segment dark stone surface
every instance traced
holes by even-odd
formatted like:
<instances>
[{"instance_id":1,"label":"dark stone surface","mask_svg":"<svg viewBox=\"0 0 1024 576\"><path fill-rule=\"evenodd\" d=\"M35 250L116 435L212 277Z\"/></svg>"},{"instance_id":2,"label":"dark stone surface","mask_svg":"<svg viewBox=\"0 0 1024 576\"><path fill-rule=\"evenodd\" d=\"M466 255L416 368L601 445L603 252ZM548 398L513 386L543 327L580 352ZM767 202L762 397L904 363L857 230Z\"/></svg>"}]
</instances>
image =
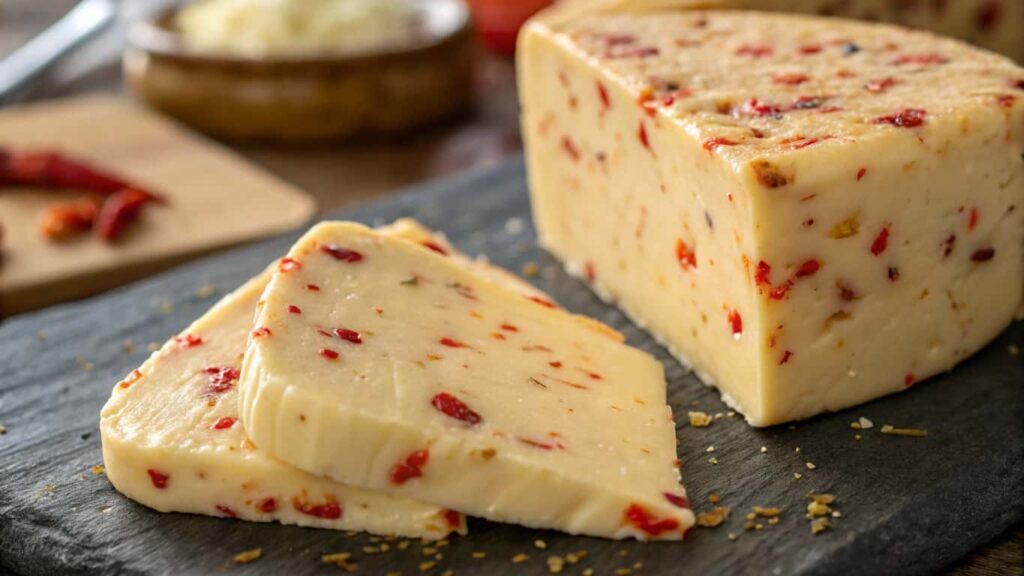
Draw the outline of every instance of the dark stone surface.
<instances>
[{"instance_id":1,"label":"dark stone surface","mask_svg":"<svg viewBox=\"0 0 1024 576\"><path fill-rule=\"evenodd\" d=\"M612 542L473 521L469 537L453 539L432 573L547 574L546 557L586 549L590 555L578 566L567 566L564 574L577 574L590 565L601 575L643 561L642 574L913 574L937 571L1024 517L1024 358L1008 353L1009 344L1024 345L1024 325L1018 321L988 348L948 374L916 386L912 390L841 413L767 430L751 429L738 418L723 418L704 430L681 425L679 434L684 480L697 510L709 508L708 496L716 493L734 512L723 527L695 530L685 543ZM99 411L115 382L145 359L147 343L164 341L209 307L217 297L199 298L195 289L208 282L229 291L284 252L294 236L261 243L202 261L101 297L15 318L0 326L0 423L9 429L0 439L0 570L27 574L185 574L189 573L288 574L336 573L337 567L320 564L321 553L353 551L363 574L382 574L390 570L419 575L424 556L420 544L369 557L360 550L372 541L367 536L150 511L123 498L89 468L101 461L97 424ZM571 310L590 314L622 330L632 343L656 354L666 365L672 403L682 425L693 400L709 412L726 411L714 391L701 385L615 309L604 305L580 283L564 275L553 260L534 246L521 162L513 162L493 171L423 188L345 216L368 223L411 215L446 233L459 248L515 270L529 260L550 271L533 280ZM810 490L835 493L842 515L828 532L812 537L804 512ZM783 507L782 522L759 532L743 531L744 515L754 505ZM881 436L877 428L886 423L930 430L924 439ZM261 546L265 557L251 565L231 566L234 553ZM848 424L863 414L877 424L857 442ZM504 223L513 216L525 224L522 234L508 234ZM527 564L511 564L511 557L521 552L531 555ZM160 311L164 298L175 305L171 314ZM488 553L485 560L470 559L474 550ZM547 551L533 547L537 538L547 541ZM135 352L123 350L125 339L135 342Z\"/></svg>"}]
</instances>

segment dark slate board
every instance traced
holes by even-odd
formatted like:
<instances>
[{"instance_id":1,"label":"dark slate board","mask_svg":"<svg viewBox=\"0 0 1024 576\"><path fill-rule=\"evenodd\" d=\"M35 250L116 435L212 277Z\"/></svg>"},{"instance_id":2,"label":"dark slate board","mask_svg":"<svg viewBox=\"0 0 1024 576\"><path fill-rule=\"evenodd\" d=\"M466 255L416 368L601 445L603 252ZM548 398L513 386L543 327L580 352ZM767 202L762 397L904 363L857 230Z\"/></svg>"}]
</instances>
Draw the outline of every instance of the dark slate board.
<instances>
[{"instance_id":1,"label":"dark slate board","mask_svg":"<svg viewBox=\"0 0 1024 576\"><path fill-rule=\"evenodd\" d=\"M935 572L1024 518L1024 358L1008 353L1009 344L1024 345L1024 324L1017 322L985 350L949 374L914 387L913 391L792 426L756 431L738 419L723 418L707 429L679 428L684 479L698 510L707 508L712 492L734 511L721 528L695 530L685 543L612 542L473 521L470 537L453 539L434 573L547 574L546 557L587 549L587 561L564 571L575 575L590 565L601 575L643 561L642 574L910 574ZM236 286L287 250L294 235L258 244L196 263L98 298L15 318L0 327L0 422L9 429L0 439L0 569L29 575L87 573L148 574L192 573L287 574L334 573L339 569L319 563L321 553L354 551L362 573L420 574L421 545L366 558L360 549L371 542L367 536L177 514L158 514L123 498L89 468L101 461L97 416L114 383L144 359L148 342L163 342L211 305L217 297L197 298L196 287L211 282L225 291ZM725 411L715 392L705 387L613 308L605 305L534 245L521 160L493 170L422 188L343 216L368 223L411 215L444 232L465 252L486 255L514 271L530 260L549 271L534 280L571 310L590 314L623 331L632 343L656 354L666 365L671 400L682 424L693 400L710 412ZM836 493L843 515L830 531L812 537L804 512L810 490ZM743 532L744 513L755 505L783 507L782 522L759 532ZM884 423L925 428L931 433L924 439L881 436L876 428ZM234 553L261 546L265 557L250 565L232 566ZM858 442L848 424L864 414L877 424ZM510 235L507 220L521 218L523 232ZM511 558L522 551L532 557L526 564L511 564ZM174 303L173 313L160 312L163 298ZM134 354L122 350L126 338L137 344ZM546 551L533 547L538 537L549 543ZM485 560L470 559L474 550L488 553ZM93 363L93 371L84 371L76 359ZM719 464L709 464L711 444ZM49 335L45 342L36 338L40 329Z\"/></svg>"}]
</instances>

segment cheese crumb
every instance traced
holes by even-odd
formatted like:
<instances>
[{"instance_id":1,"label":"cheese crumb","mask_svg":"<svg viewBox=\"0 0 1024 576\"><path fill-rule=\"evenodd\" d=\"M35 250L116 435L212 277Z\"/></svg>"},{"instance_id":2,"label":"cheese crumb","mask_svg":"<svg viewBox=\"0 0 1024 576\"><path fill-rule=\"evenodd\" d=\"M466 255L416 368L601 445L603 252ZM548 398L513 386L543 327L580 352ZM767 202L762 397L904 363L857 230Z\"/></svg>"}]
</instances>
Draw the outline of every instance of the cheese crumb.
<instances>
[{"instance_id":1,"label":"cheese crumb","mask_svg":"<svg viewBox=\"0 0 1024 576\"><path fill-rule=\"evenodd\" d=\"M811 523L811 530L812 534L817 534L826 530L831 526L827 518L816 518Z\"/></svg>"},{"instance_id":2,"label":"cheese crumb","mask_svg":"<svg viewBox=\"0 0 1024 576\"><path fill-rule=\"evenodd\" d=\"M531 277L536 277L539 273L539 266L534 262L531 261L526 263L522 267L522 272L524 276Z\"/></svg>"},{"instance_id":3,"label":"cheese crumb","mask_svg":"<svg viewBox=\"0 0 1024 576\"><path fill-rule=\"evenodd\" d=\"M4 435L7 433L7 429L4 425L0 424L0 435Z\"/></svg>"},{"instance_id":4,"label":"cheese crumb","mask_svg":"<svg viewBox=\"0 0 1024 576\"><path fill-rule=\"evenodd\" d=\"M728 532L727 536L730 541L736 541L738 538L736 534L732 532Z\"/></svg>"},{"instance_id":5,"label":"cheese crumb","mask_svg":"<svg viewBox=\"0 0 1024 576\"><path fill-rule=\"evenodd\" d=\"M926 437L928 434L927 430L922 429L904 428L896 428L891 425L887 424L881 427L880 432L883 434L910 437Z\"/></svg>"},{"instance_id":6,"label":"cheese crumb","mask_svg":"<svg viewBox=\"0 0 1024 576\"><path fill-rule=\"evenodd\" d=\"M262 557L262 548L255 548L236 554L233 558L234 562L238 564L246 564L257 560Z\"/></svg>"},{"instance_id":7,"label":"cheese crumb","mask_svg":"<svg viewBox=\"0 0 1024 576\"><path fill-rule=\"evenodd\" d=\"M798 473L794 473L794 479L798 480L802 478L802 474Z\"/></svg>"},{"instance_id":8,"label":"cheese crumb","mask_svg":"<svg viewBox=\"0 0 1024 576\"><path fill-rule=\"evenodd\" d=\"M767 453L768 450L766 446L761 446L760 451L763 455L763 453Z\"/></svg>"},{"instance_id":9,"label":"cheese crumb","mask_svg":"<svg viewBox=\"0 0 1024 576\"><path fill-rule=\"evenodd\" d=\"M872 421L864 417L859 417L858 423L861 429L871 429L874 425Z\"/></svg>"},{"instance_id":10,"label":"cheese crumb","mask_svg":"<svg viewBox=\"0 0 1024 576\"><path fill-rule=\"evenodd\" d=\"M816 465L809 461L805 463L806 468L809 470L814 470L816 469Z\"/></svg>"},{"instance_id":11,"label":"cheese crumb","mask_svg":"<svg viewBox=\"0 0 1024 576\"><path fill-rule=\"evenodd\" d=\"M722 524L728 517L730 511L728 507L721 506L711 509L710 511L697 513L696 522L698 526L710 528L716 527Z\"/></svg>"},{"instance_id":12,"label":"cheese crumb","mask_svg":"<svg viewBox=\"0 0 1024 576\"><path fill-rule=\"evenodd\" d=\"M547 559L547 564L549 573L554 574L560 574L563 570L565 563L564 559L559 556L552 556Z\"/></svg>"},{"instance_id":13,"label":"cheese crumb","mask_svg":"<svg viewBox=\"0 0 1024 576\"><path fill-rule=\"evenodd\" d=\"M91 468L91 472L95 475L99 475L103 474L104 470L104 467L100 464L96 464Z\"/></svg>"},{"instance_id":14,"label":"cheese crumb","mask_svg":"<svg viewBox=\"0 0 1024 576\"><path fill-rule=\"evenodd\" d=\"M432 570L436 565L436 561L426 561L419 564L419 570L422 572L426 572Z\"/></svg>"},{"instance_id":15,"label":"cheese crumb","mask_svg":"<svg viewBox=\"0 0 1024 576\"><path fill-rule=\"evenodd\" d=\"M528 561L530 557L526 554L520 553L514 556L511 560L513 564L518 564L523 563Z\"/></svg>"},{"instance_id":16,"label":"cheese crumb","mask_svg":"<svg viewBox=\"0 0 1024 576\"><path fill-rule=\"evenodd\" d=\"M711 425L712 419L707 413L700 411L690 411L688 413L690 425L693 427L706 427Z\"/></svg>"},{"instance_id":17,"label":"cheese crumb","mask_svg":"<svg viewBox=\"0 0 1024 576\"><path fill-rule=\"evenodd\" d=\"M715 449L713 445L707 447L706 450L707 453L712 453L716 450Z\"/></svg>"},{"instance_id":18,"label":"cheese crumb","mask_svg":"<svg viewBox=\"0 0 1024 576\"><path fill-rule=\"evenodd\" d=\"M585 568L582 572L582 576L593 576L594 574L594 569L589 567Z\"/></svg>"},{"instance_id":19,"label":"cheese crumb","mask_svg":"<svg viewBox=\"0 0 1024 576\"><path fill-rule=\"evenodd\" d=\"M707 461L713 465L717 465L718 463L718 461L716 457L712 457Z\"/></svg>"},{"instance_id":20,"label":"cheese crumb","mask_svg":"<svg viewBox=\"0 0 1024 576\"><path fill-rule=\"evenodd\" d=\"M470 556L474 559L483 559L487 556L486 552L472 552Z\"/></svg>"},{"instance_id":21,"label":"cheese crumb","mask_svg":"<svg viewBox=\"0 0 1024 576\"><path fill-rule=\"evenodd\" d=\"M542 550L547 548L547 544L544 540L538 539L533 542L535 547Z\"/></svg>"}]
</instances>

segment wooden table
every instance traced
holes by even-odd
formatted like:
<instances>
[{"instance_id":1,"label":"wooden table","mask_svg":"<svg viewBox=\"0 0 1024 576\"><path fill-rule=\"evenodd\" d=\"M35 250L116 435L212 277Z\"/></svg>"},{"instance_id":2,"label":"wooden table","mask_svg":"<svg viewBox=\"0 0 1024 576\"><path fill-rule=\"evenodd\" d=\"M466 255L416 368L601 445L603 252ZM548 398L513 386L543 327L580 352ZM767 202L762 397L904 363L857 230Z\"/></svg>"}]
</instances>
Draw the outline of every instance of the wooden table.
<instances>
[{"instance_id":1,"label":"wooden table","mask_svg":"<svg viewBox=\"0 0 1024 576\"><path fill-rule=\"evenodd\" d=\"M268 146L236 146L244 155L316 196L323 213L383 196L409 184L445 177L495 164L521 149L512 62L481 53L478 62L478 95L476 108L460 121L387 142L368 142L345 145L287 148ZM31 98L51 98L94 92L121 92L120 65L116 59L117 40L112 36L96 41L99 46L83 50L82 54L58 68L31 93ZM0 7L0 56L7 53L39 31L74 4L73 0L4 0ZM948 571L949 576L1001 576L1024 573L1024 526L1016 526ZM129 0L136 4L145 4L144 0ZM955 521L956 511L951 511L951 521Z\"/></svg>"}]
</instances>

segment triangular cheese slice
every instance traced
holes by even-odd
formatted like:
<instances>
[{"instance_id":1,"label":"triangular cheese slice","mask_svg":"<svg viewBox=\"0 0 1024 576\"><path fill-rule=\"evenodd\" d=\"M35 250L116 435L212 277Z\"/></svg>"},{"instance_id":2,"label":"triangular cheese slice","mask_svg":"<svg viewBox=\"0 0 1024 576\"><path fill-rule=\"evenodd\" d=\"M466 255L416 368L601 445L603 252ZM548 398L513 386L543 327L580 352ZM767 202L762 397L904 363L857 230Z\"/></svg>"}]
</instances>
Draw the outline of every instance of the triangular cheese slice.
<instances>
[{"instance_id":1,"label":"triangular cheese slice","mask_svg":"<svg viewBox=\"0 0 1024 576\"><path fill-rule=\"evenodd\" d=\"M349 484L414 498L494 520L611 538L680 539L694 522L678 474L675 432L661 364L648 355L625 345L620 334L597 322L569 314L538 293L523 292L517 280L445 255L449 251L380 234L355 223L324 223L307 233L281 262L259 306L240 380L241 418L255 445L296 467Z\"/></svg>"},{"instance_id":2,"label":"triangular cheese slice","mask_svg":"<svg viewBox=\"0 0 1024 576\"><path fill-rule=\"evenodd\" d=\"M380 534L436 539L455 531L465 532L465 518L459 513L434 505L344 485L303 472L266 455L247 440L238 417L237 379L256 304L271 276L269 269L232 293L118 384L103 410L100 425L106 474L115 487L133 500L163 512L175 511L343 530L360 530ZM422 231L407 226L391 232L422 235Z\"/></svg>"}]
</instances>

